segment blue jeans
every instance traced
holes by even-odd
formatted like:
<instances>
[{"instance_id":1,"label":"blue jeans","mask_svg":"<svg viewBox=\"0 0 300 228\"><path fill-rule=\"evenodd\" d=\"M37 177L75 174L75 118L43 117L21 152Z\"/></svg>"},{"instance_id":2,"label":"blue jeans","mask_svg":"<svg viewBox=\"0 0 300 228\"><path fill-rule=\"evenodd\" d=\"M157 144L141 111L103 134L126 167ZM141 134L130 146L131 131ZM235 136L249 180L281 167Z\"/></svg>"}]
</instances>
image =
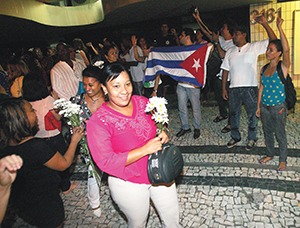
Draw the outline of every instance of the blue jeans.
<instances>
[{"instance_id":1,"label":"blue jeans","mask_svg":"<svg viewBox=\"0 0 300 228\"><path fill-rule=\"evenodd\" d=\"M215 77L213 82L213 86L216 100L219 108L219 112L221 117L226 117L227 115L228 117L228 123L226 124L230 125L230 115L228 116L228 113L231 111L229 110L227 111L228 106L228 101L223 99L222 92L222 80L218 79L220 78ZM229 91L229 84L230 84L227 80L226 85L226 90Z\"/></svg>"},{"instance_id":2,"label":"blue jeans","mask_svg":"<svg viewBox=\"0 0 300 228\"><path fill-rule=\"evenodd\" d=\"M180 119L181 121L182 129L186 130L190 128L188 120L188 101L189 99L192 105L193 115L193 125L195 129L200 129L201 116L200 99L200 88L187 88L180 85L178 85L177 88L178 106Z\"/></svg>"},{"instance_id":3,"label":"blue jeans","mask_svg":"<svg viewBox=\"0 0 300 228\"><path fill-rule=\"evenodd\" d=\"M287 156L287 141L285 127L286 123L287 109L285 101L284 103L274 106L267 106L263 104L260 105L261 111L261 119L263 124L263 128L266 147L266 153L268 157L273 157L274 155L274 132L275 130L275 135L278 141L279 149L279 162L286 162Z\"/></svg>"},{"instance_id":4,"label":"blue jeans","mask_svg":"<svg viewBox=\"0 0 300 228\"><path fill-rule=\"evenodd\" d=\"M258 121L256 115L257 104L258 92L258 88L256 87L238 87L236 88L231 88L229 94L230 119L231 127L231 137L236 140L240 140L241 139L241 135L239 129L239 125L241 109L242 104L244 104L248 115L248 140L252 140L257 141L256 132L257 123Z\"/></svg>"}]
</instances>

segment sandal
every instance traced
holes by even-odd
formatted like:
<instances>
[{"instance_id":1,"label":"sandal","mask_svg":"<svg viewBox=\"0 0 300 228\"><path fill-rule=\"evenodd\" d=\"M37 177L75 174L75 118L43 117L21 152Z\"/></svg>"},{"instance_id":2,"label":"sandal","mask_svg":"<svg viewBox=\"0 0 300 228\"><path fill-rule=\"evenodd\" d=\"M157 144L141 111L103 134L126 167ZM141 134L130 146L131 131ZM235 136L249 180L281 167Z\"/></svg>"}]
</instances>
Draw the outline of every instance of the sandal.
<instances>
[{"instance_id":1,"label":"sandal","mask_svg":"<svg viewBox=\"0 0 300 228\"><path fill-rule=\"evenodd\" d=\"M261 158L257 161L261 164L265 164L265 163L270 161L274 158L272 157L265 156Z\"/></svg>"},{"instance_id":2,"label":"sandal","mask_svg":"<svg viewBox=\"0 0 300 228\"><path fill-rule=\"evenodd\" d=\"M227 133L231 131L231 128L227 126L225 126L221 131L221 133Z\"/></svg>"},{"instance_id":3,"label":"sandal","mask_svg":"<svg viewBox=\"0 0 300 228\"><path fill-rule=\"evenodd\" d=\"M287 162L280 162L277 168L277 171L281 172L282 171L286 170L286 168Z\"/></svg>"},{"instance_id":4,"label":"sandal","mask_svg":"<svg viewBox=\"0 0 300 228\"><path fill-rule=\"evenodd\" d=\"M216 123L226 119L228 118L228 116L222 117L223 116L218 116L212 121Z\"/></svg>"}]
</instances>

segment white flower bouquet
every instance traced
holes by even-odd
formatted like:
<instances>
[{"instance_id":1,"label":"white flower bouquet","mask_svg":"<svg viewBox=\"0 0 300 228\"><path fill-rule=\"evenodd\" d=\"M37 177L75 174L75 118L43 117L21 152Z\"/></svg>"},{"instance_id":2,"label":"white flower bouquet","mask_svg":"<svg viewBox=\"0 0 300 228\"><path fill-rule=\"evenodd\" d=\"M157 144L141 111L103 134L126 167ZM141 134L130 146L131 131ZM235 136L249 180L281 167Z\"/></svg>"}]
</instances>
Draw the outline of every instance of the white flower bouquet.
<instances>
[{"instance_id":1,"label":"white flower bouquet","mask_svg":"<svg viewBox=\"0 0 300 228\"><path fill-rule=\"evenodd\" d=\"M166 99L162 97L152 97L149 99L149 103L146 105L145 112L152 115L151 118L155 121L157 128L157 134L159 134L164 130L168 130L166 126L167 125L169 121L168 116L166 105L168 103Z\"/></svg>"},{"instance_id":2,"label":"white flower bouquet","mask_svg":"<svg viewBox=\"0 0 300 228\"><path fill-rule=\"evenodd\" d=\"M81 126L82 119L80 116L81 108L80 110L80 105L67 101L63 98L62 99L56 100L54 103L54 108L60 110L59 113L61 115L67 119L67 124L72 128ZM92 167L92 173L89 173L89 176L93 175L96 179L98 186L100 187L101 178L94 163L88 147L86 136L84 136L79 143L80 145L80 152L85 155L89 157L89 162L85 165L91 165Z\"/></svg>"}]
</instances>

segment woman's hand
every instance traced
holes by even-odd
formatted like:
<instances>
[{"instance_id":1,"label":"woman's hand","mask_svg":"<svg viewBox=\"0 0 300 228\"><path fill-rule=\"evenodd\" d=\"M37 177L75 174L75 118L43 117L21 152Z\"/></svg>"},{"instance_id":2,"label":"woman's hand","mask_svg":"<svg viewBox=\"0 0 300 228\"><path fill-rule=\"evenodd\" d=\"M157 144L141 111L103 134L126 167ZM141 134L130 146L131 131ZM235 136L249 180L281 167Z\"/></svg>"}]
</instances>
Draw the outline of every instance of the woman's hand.
<instances>
[{"instance_id":1,"label":"woman's hand","mask_svg":"<svg viewBox=\"0 0 300 228\"><path fill-rule=\"evenodd\" d=\"M277 18L276 23L278 28L281 28L282 25L284 20L282 18L278 17Z\"/></svg>"},{"instance_id":2,"label":"woman's hand","mask_svg":"<svg viewBox=\"0 0 300 228\"><path fill-rule=\"evenodd\" d=\"M228 100L228 94L226 89L224 90L223 91L223 95L222 96L224 100Z\"/></svg>"},{"instance_id":3,"label":"woman's hand","mask_svg":"<svg viewBox=\"0 0 300 228\"><path fill-rule=\"evenodd\" d=\"M137 44L137 39L135 35L134 34L131 38L132 44L134 46L138 45Z\"/></svg>"},{"instance_id":4,"label":"woman's hand","mask_svg":"<svg viewBox=\"0 0 300 228\"><path fill-rule=\"evenodd\" d=\"M71 142L73 142L77 144L83 137L85 135L86 135L85 131L83 127L77 127L73 128L73 134L71 138Z\"/></svg>"},{"instance_id":5,"label":"woman's hand","mask_svg":"<svg viewBox=\"0 0 300 228\"><path fill-rule=\"evenodd\" d=\"M257 108L256 112L256 116L259 117L260 117L260 108Z\"/></svg>"},{"instance_id":6,"label":"woman's hand","mask_svg":"<svg viewBox=\"0 0 300 228\"><path fill-rule=\"evenodd\" d=\"M177 34L176 29L172 28L171 31L172 34L176 37L177 37Z\"/></svg>"},{"instance_id":7,"label":"woman's hand","mask_svg":"<svg viewBox=\"0 0 300 228\"><path fill-rule=\"evenodd\" d=\"M23 161L21 157L16 155L10 155L12 156L7 156L1 159L0 162L0 188L2 187L9 186L15 180L16 176L16 171L22 167Z\"/></svg>"},{"instance_id":8,"label":"woman's hand","mask_svg":"<svg viewBox=\"0 0 300 228\"><path fill-rule=\"evenodd\" d=\"M163 130L162 133L161 132L158 136L161 140L162 144L164 144L168 142L169 140L169 136L167 131L165 130Z\"/></svg>"},{"instance_id":9,"label":"woman's hand","mask_svg":"<svg viewBox=\"0 0 300 228\"><path fill-rule=\"evenodd\" d=\"M265 10L262 10L258 16L254 18L255 21L260 24L264 24L267 23L265 16Z\"/></svg>"},{"instance_id":10,"label":"woman's hand","mask_svg":"<svg viewBox=\"0 0 300 228\"><path fill-rule=\"evenodd\" d=\"M163 144L160 137L155 137L155 138L150 140L143 146L145 150L145 155L148 155L156 152L162 149L162 144Z\"/></svg>"}]
</instances>

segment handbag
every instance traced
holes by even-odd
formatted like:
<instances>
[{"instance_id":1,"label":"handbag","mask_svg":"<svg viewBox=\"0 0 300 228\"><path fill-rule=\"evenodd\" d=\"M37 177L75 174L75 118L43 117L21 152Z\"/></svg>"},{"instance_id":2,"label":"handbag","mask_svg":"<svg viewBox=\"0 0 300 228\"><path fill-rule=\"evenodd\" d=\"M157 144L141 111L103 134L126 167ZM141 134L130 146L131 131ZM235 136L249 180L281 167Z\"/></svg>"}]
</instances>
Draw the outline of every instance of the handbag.
<instances>
[{"instance_id":1,"label":"handbag","mask_svg":"<svg viewBox=\"0 0 300 228\"><path fill-rule=\"evenodd\" d=\"M57 120L56 120L51 111L47 111L49 112L45 115L44 120L45 126L45 130L48 131L58 129L61 133L61 121Z\"/></svg>"},{"instance_id":2,"label":"handbag","mask_svg":"<svg viewBox=\"0 0 300 228\"><path fill-rule=\"evenodd\" d=\"M182 172L183 166L183 158L181 153L178 147L174 145L167 143L165 145L164 143L162 150L159 151L150 155L149 155L148 159L147 168L148 178L151 184L163 184L161 183L169 184L173 182L178 175Z\"/></svg>"}]
</instances>

